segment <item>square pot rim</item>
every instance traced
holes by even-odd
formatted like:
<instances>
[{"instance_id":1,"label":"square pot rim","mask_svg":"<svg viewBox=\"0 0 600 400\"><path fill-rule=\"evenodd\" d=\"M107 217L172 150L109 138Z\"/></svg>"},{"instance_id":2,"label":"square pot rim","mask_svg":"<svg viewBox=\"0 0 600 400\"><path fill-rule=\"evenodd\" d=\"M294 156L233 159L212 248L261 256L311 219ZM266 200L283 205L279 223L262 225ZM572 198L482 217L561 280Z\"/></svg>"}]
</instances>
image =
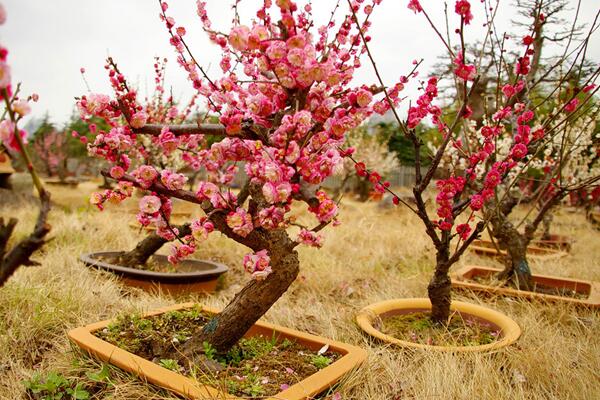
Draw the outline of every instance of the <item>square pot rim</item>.
<instances>
[{"instance_id":1,"label":"square pot rim","mask_svg":"<svg viewBox=\"0 0 600 400\"><path fill-rule=\"evenodd\" d=\"M107 362L135 375L139 378L190 399L216 399L239 400L243 399L210 386L201 384L181 374L170 370L109 343L93 335L94 331L107 327L115 319L108 319L70 330L67 334L70 340L79 347L95 357ZM353 369L362 363L367 357L367 352L362 348L323 337L265 322L259 321L254 326L273 331L288 337L294 337L301 340L330 346L331 349L343 355L335 362L271 397L265 400L302 400L319 393L331 386ZM221 311L192 301L159 308L142 314L144 317L155 316L166 312L184 309L197 305L210 313L217 313Z\"/></svg>"},{"instance_id":2,"label":"square pot rim","mask_svg":"<svg viewBox=\"0 0 600 400\"><path fill-rule=\"evenodd\" d=\"M600 282L556 276L537 274L532 274L533 278L551 279L571 283L589 285L590 289L589 295L587 299L579 299L541 293L517 290L512 288L491 286L473 282L464 281L466 274L473 270L478 270L494 272L499 272L502 270L498 268L475 265L466 265L451 274L451 278L452 286L470 289L474 291L484 291L495 294L500 294L523 298L534 299L558 301L593 307L600 308Z\"/></svg>"}]
</instances>

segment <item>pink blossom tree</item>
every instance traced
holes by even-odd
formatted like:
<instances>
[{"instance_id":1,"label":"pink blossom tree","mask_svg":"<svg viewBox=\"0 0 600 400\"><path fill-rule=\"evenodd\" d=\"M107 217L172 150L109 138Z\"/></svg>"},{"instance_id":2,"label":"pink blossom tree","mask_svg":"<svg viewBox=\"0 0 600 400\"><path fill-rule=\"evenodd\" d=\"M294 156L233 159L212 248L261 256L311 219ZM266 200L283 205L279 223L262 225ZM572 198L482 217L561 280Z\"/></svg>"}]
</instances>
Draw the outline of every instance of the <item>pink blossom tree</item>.
<instances>
[{"instance_id":1,"label":"pink blossom tree","mask_svg":"<svg viewBox=\"0 0 600 400\"><path fill-rule=\"evenodd\" d=\"M8 62L8 49L0 44L0 99L3 103L5 108L0 123L0 145L9 149L22 158L31 177L40 199L40 209L33 232L9 248L9 242L18 222L16 218L10 218L7 222L0 216L0 287L9 279L20 266L39 265L29 258L45 244L45 236L50 232L50 226L47 222L48 214L50 210L50 195L45 189L33 166L25 144L26 132L17 127L22 118L30 112L30 102L38 99L37 93L25 98L19 97L20 84L13 90L11 78L11 70ZM0 26L6 21L6 13L4 7L0 3Z\"/></svg>"},{"instance_id":2,"label":"pink blossom tree","mask_svg":"<svg viewBox=\"0 0 600 400\"><path fill-rule=\"evenodd\" d=\"M133 185L151 192L140 201L139 222L144 225L156 223L158 235L174 242L169 259L174 263L191 254L215 230L252 250L243 259L244 268L253 278L216 317L205 326L202 333L186 343L183 354L188 355L201 348L205 340L219 351L228 350L262 316L289 287L299 273L298 245L321 246L320 230L336 222L337 205L319 186L350 151L341 150L346 133L359 125L376 110L382 114L398 99L399 85L388 90L387 100L372 100L381 88L351 85L354 72L360 61L362 36L351 24L354 12L349 12L338 26L333 19L326 25L317 29L313 27L310 4L300 7L295 2L278 0L275 5L268 2L257 11L255 21L246 26L236 17L230 30L223 34L213 28L202 2L198 2L197 12L210 39L222 49L221 77L211 77L190 52L185 39L186 31L167 14L168 4L161 1L161 17L169 33L179 63L211 114L218 116L220 124L173 124L169 121L152 122L151 117L114 63L106 65L115 94L113 98L100 94L83 95L78 103L83 119L96 115L110 122L110 131L98 132L89 149L91 154L106 159L113 166L106 174L119 181L117 189L93 195L92 202L100 207L106 200L121 200L130 196ZM185 190L186 176L155 164L132 165L131 159L147 154L142 142L148 138L167 155L179 148L183 158L193 169L205 169L208 178L199 182L196 191ZM185 236L168 222L172 207L171 197L197 204L205 211L205 217L191 221L191 234ZM293 226L292 205L302 202L315 217L315 226ZM248 179L237 194L231 188L233 178L242 164ZM210 135L217 140L205 149L201 143ZM372 6L360 13L367 25Z\"/></svg>"},{"instance_id":3,"label":"pink blossom tree","mask_svg":"<svg viewBox=\"0 0 600 400\"><path fill-rule=\"evenodd\" d=\"M539 105L535 100L534 89L542 82L530 78L532 60L538 57L534 44L540 39L535 35L542 34L539 25L544 16L538 12L533 14L530 32L514 44L519 55L513 60L505 59L505 49L510 41L507 36L497 37L494 19L497 8L484 2L485 25L488 29L484 39L478 47L467 46L464 34L474 19L469 0L457 0L454 5L454 16L457 21L454 31L459 44L456 48L449 37L443 35L419 1L409 0L408 8L423 17L433 28L453 62L454 95L448 96L458 101L451 113L444 114L442 106L438 101L438 77L433 76L421 82L422 94L408 106L406 119L401 118L395 108L391 108L398 124L415 149L415 164L416 182L413 188L415 207L405 203L423 222L428 236L436 248L436 263L433 276L428 284L428 294L432 304L432 320L439 323L448 322L451 300L451 285L449 270L459 259L495 216L502 212L502 205L510 187L523 172L522 166L529 163L558 133L566 121L573 121L579 115L578 111L587 106L597 89L594 83L598 76L598 70L591 75L585 85L586 93L581 100L577 98L578 92L569 92L564 102L570 114L566 116L559 112L550 113L545 119L542 126L533 126ZM488 110L475 114L471 106L479 91L481 54L494 54L497 60L491 74L495 79L495 99L487 104ZM423 169L420 150L424 145L415 128L428 116L444 138L434 151L428 168ZM434 173L445 164L449 177L435 182L437 190L435 215L427 208L423 199L423 193L433 182ZM596 27L592 27L588 36L577 48L577 56L563 59L566 69L581 63L585 55L585 44ZM390 191L379 179L379 175L357 160L356 167L360 175ZM386 88L366 43L365 48L382 87ZM560 79L551 90L564 93L565 79ZM360 28L359 19L355 16L352 22ZM394 203L404 202L396 195ZM497 146L502 139L504 148ZM445 31L453 30L449 25Z\"/></svg>"}]
</instances>

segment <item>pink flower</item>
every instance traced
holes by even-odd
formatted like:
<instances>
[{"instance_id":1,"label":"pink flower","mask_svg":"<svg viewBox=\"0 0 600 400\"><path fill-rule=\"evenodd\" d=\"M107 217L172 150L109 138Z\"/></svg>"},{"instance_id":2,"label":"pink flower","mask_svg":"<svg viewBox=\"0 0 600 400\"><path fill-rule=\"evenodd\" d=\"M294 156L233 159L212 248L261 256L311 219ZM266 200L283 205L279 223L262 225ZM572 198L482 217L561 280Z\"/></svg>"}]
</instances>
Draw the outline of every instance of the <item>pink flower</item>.
<instances>
[{"instance_id":1,"label":"pink flower","mask_svg":"<svg viewBox=\"0 0 600 400\"><path fill-rule=\"evenodd\" d=\"M456 231L459 235L462 240L467 240L471 232L471 227L467 224L460 224L456 227Z\"/></svg>"},{"instance_id":2,"label":"pink flower","mask_svg":"<svg viewBox=\"0 0 600 400\"><path fill-rule=\"evenodd\" d=\"M570 113L576 110L578 103L579 105L579 100L576 98L571 99L568 104L564 107L565 111L569 112Z\"/></svg>"},{"instance_id":3,"label":"pink flower","mask_svg":"<svg viewBox=\"0 0 600 400\"><path fill-rule=\"evenodd\" d=\"M136 179L136 182L143 188L149 188L154 182L158 176L158 173L154 167L147 165L142 165L133 171L132 174Z\"/></svg>"},{"instance_id":4,"label":"pink flower","mask_svg":"<svg viewBox=\"0 0 600 400\"><path fill-rule=\"evenodd\" d=\"M169 154L176 150L179 144L179 140L173 133L169 131L168 126L164 126L161 130L161 132L158 137L158 141L160 145L167 154Z\"/></svg>"},{"instance_id":5,"label":"pink flower","mask_svg":"<svg viewBox=\"0 0 600 400\"><path fill-rule=\"evenodd\" d=\"M245 238L253 229L252 219L250 215L244 208L238 207L235 212L230 212L226 218L226 222L229 227L233 230L233 232Z\"/></svg>"},{"instance_id":6,"label":"pink flower","mask_svg":"<svg viewBox=\"0 0 600 400\"><path fill-rule=\"evenodd\" d=\"M123 177L125 173L124 169L122 167L118 166L115 166L111 168L110 173L111 177L115 179L119 179Z\"/></svg>"},{"instance_id":7,"label":"pink flower","mask_svg":"<svg viewBox=\"0 0 600 400\"><path fill-rule=\"evenodd\" d=\"M372 100L373 97L371 92L367 90L362 89L357 93L357 97L356 100L359 107L365 107L369 105Z\"/></svg>"},{"instance_id":8,"label":"pink flower","mask_svg":"<svg viewBox=\"0 0 600 400\"><path fill-rule=\"evenodd\" d=\"M142 213L149 214L153 214L157 213L160 209L162 203L161 202L160 198L156 196L151 195L149 196L145 196L140 200L139 204L139 208Z\"/></svg>"},{"instance_id":9,"label":"pink flower","mask_svg":"<svg viewBox=\"0 0 600 400\"><path fill-rule=\"evenodd\" d=\"M244 256L243 263L244 268L247 272L251 274L254 279L258 280L262 280L266 278L272 271L270 264L270 258L266 250L261 250L253 254L247 254Z\"/></svg>"},{"instance_id":10,"label":"pink flower","mask_svg":"<svg viewBox=\"0 0 600 400\"><path fill-rule=\"evenodd\" d=\"M148 114L143 111L140 111L136 113L131 117L130 125L134 128L137 129L144 127L148 118Z\"/></svg>"},{"instance_id":11,"label":"pink flower","mask_svg":"<svg viewBox=\"0 0 600 400\"><path fill-rule=\"evenodd\" d=\"M315 232L302 228L300 231L298 236L296 240L298 242L309 246L318 248L322 247L322 236L315 233Z\"/></svg>"},{"instance_id":12,"label":"pink flower","mask_svg":"<svg viewBox=\"0 0 600 400\"><path fill-rule=\"evenodd\" d=\"M469 24L470 22L473 18L473 16L471 12L471 6L468 0L458 0L455 4L455 12L463 18L465 24Z\"/></svg>"},{"instance_id":13,"label":"pink flower","mask_svg":"<svg viewBox=\"0 0 600 400\"><path fill-rule=\"evenodd\" d=\"M210 233L214 231L214 227L213 223L209 221L205 217L200 219L194 220L191 225L191 229L193 238L198 242L205 241Z\"/></svg>"},{"instance_id":14,"label":"pink flower","mask_svg":"<svg viewBox=\"0 0 600 400\"><path fill-rule=\"evenodd\" d=\"M517 143L513 148L511 153L512 157L516 159L520 159L526 156L527 154L527 147L526 145L522 143Z\"/></svg>"},{"instance_id":15,"label":"pink flower","mask_svg":"<svg viewBox=\"0 0 600 400\"><path fill-rule=\"evenodd\" d=\"M243 51L247 50L248 46L249 37L250 29L246 26L240 26L234 27L231 31L229 35L229 43L235 50Z\"/></svg>"},{"instance_id":16,"label":"pink flower","mask_svg":"<svg viewBox=\"0 0 600 400\"><path fill-rule=\"evenodd\" d=\"M470 202L470 207L473 211L477 211L481 209L484 205L484 201L483 196L479 195L480 194L476 194L471 197Z\"/></svg>"},{"instance_id":17,"label":"pink flower","mask_svg":"<svg viewBox=\"0 0 600 400\"><path fill-rule=\"evenodd\" d=\"M10 85L11 81L10 66L4 62L0 60L0 88L6 88Z\"/></svg>"},{"instance_id":18,"label":"pink flower","mask_svg":"<svg viewBox=\"0 0 600 400\"><path fill-rule=\"evenodd\" d=\"M182 174L173 172L169 170L163 170L161 173L161 182L170 190L181 190L184 186L188 179Z\"/></svg>"},{"instance_id":19,"label":"pink flower","mask_svg":"<svg viewBox=\"0 0 600 400\"><path fill-rule=\"evenodd\" d=\"M475 79L477 72L475 65L470 65L464 64L461 52L455 59L454 63L456 66L454 73L460 78L466 81L471 81Z\"/></svg>"},{"instance_id":20,"label":"pink flower","mask_svg":"<svg viewBox=\"0 0 600 400\"><path fill-rule=\"evenodd\" d=\"M516 92L515 88L512 85L508 84L507 84L502 87L502 91L507 98L509 98L513 96Z\"/></svg>"},{"instance_id":21,"label":"pink flower","mask_svg":"<svg viewBox=\"0 0 600 400\"><path fill-rule=\"evenodd\" d=\"M419 2L419 0L410 0L408 6L408 8L416 13L423 11L423 10Z\"/></svg>"},{"instance_id":22,"label":"pink flower","mask_svg":"<svg viewBox=\"0 0 600 400\"><path fill-rule=\"evenodd\" d=\"M320 201L319 205L314 208L309 209L316 215L317 219L321 222L328 222L332 220L337 214L338 208L334 201L329 198L323 191L317 192L317 197Z\"/></svg>"},{"instance_id":23,"label":"pink flower","mask_svg":"<svg viewBox=\"0 0 600 400\"><path fill-rule=\"evenodd\" d=\"M15 112L21 116L24 116L30 113L31 109L27 101L25 100L19 100L14 103L13 103L12 107Z\"/></svg>"}]
</instances>

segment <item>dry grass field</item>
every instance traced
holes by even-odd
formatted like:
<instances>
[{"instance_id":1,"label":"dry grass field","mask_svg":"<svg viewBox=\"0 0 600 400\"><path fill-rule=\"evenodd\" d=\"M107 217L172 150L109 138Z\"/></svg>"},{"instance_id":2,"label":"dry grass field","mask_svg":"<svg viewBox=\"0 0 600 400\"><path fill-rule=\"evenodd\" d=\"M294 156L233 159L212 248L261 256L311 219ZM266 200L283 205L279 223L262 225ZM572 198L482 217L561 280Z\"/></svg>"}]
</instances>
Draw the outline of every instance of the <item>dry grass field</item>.
<instances>
[{"instance_id":1,"label":"dry grass field","mask_svg":"<svg viewBox=\"0 0 600 400\"><path fill-rule=\"evenodd\" d=\"M355 313L369 303L392 298L425 296L427 281L433 267L433 253L420 222L405 209L382 210L372 203L363 204L348 200L341 204L341 227L325 229L326 245L320 250L301 248L301 276L264 318L268 321L364 347L370 352L367 362L320 398L327 399L337 391L343 400L445 399L600 399L600 312L560 305L503 298L481 299L472 294L455 292L454 298L492 307L512 317L523 328L523 335L515 346L490 354L449 354L430 351L411 351L383 345L364 336L354 323ZM66 330L130 311L149 309L191 299L155 296L121 286L117 280L107 274L91 271L77 261L81 253L96 250L130 248L142 236L127 225L134 217L112 211L98 212L86 206L86 192L93 190L94 184L86 184L77 190L50 188L58 205L51 214L52 240L36 258L42 267L22 268L0 291L0 399L26 399L22 380L31 378L35 372L56 371L86 386L96 399L176 399L172 395L113 368L108 382L96 384L89 375L100 370L102 365L79 352L67 341ZM600 234L587 223L582 213L569 213L561 210L555 219L554 232L577 238L571 254L562 259L532 263L533 272L600 281ZM215 233L196 256L218 260L230 266L223 289L211 296L191 297L194 301L213 306L224 306L249 277L241 269L241 259L246 249ZM2 202L0 215L19 217L18 234L25 235L35 220L35 206L24 201ZM467 254L456 267L466 264L494 265L494 261Z\"/></svg>"}]
</instances>

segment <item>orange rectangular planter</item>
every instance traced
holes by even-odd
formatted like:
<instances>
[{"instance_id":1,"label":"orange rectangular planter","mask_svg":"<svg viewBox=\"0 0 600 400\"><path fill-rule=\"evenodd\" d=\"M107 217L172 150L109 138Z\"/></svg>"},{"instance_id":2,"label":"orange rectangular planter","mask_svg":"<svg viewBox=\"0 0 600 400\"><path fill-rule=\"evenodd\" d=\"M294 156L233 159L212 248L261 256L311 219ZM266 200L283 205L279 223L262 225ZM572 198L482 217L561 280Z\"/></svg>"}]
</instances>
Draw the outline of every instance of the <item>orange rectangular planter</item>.
<instances>
[{"instance_id":1,"label":"orange rectangular planter","mask_svg":"<svg viewBox=\"0 0 600 400\"><path fill-rule=\"evenodd\" d=\"M241 398L225 393L216 388L201 384L190 378L165 368L113 345L93 335L94 331L106 328L112 321L106 320L68 331L68 336L73 342L96 358L114 365L141 378L146 381L174 392L188 399L213 399L242 400ZM330 350L343 355L337 361L281 392L265 400L301 400L309 398L318 394L330 387L367 358L366 350L354 346L287 328L263 322L257 322L247 333L245 337L260 335L271 337L274 333L281 339L293 340L313 350L318 350L327 344ZM178 305L166 307L144 314L150 316L192 307L195 303L184 303ZM212 314L220 311L207 307L201 307Z\"/></svg>"},{"instance_id":2,"label":"orange rectangular planter","mask_svg":"<svg viewBox=\"0 0 600 400\"><path fill-rule=\"evenodd\" d=\"M469 280L478 277L485 277L500 272L502 269L477 266L466 266L452 274L452 286L458 288L463 288L472 290L478 292L485 292L493 294L510 296L523 298L565 302L597 308L600 307L600 282L578 280L574 279L541 275L532 275L534 283L537 283L552 287L569 289L581 294L587 295L587 298L583 299L525 291L507 287L483 285Z\"/></svg>"},{"instance_id":3,"label":"orange rectangular planter","mask_svg":"<svg viewBox=\"0 0 600 400\"><path fill-rule=\"evenodd\" d=\"M538 247L534 245L527 246L527 257L540 260L560 258L565 256L568 254L560 249L552 248ZM506 251L501 249L499 253L492 241L484 240L475 240L469 248L469 250L479 255L491 257L501 257L506 255Z\"/></svg>"}]
</instances>

